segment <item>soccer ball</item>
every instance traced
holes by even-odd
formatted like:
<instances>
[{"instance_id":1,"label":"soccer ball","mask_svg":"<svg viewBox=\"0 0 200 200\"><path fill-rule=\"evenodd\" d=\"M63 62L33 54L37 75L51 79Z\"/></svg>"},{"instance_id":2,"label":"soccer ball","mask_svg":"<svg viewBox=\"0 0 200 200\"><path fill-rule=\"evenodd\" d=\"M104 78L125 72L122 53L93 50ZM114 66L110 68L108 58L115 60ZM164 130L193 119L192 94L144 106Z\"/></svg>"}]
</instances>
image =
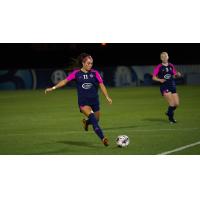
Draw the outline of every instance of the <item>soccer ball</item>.
<instances>
[{"instance_id":1,"label":"soccer ball","mask_svg":"<svg viewBox=\"0 0 200 200\"><path fill-rule=\"evenodd\" d=\"M116 142L117 146L120 147L127 147L128 146L130 141L129 140L128 136L124 135L121 135L117 137Z\"/></svg>"}]
</instances>

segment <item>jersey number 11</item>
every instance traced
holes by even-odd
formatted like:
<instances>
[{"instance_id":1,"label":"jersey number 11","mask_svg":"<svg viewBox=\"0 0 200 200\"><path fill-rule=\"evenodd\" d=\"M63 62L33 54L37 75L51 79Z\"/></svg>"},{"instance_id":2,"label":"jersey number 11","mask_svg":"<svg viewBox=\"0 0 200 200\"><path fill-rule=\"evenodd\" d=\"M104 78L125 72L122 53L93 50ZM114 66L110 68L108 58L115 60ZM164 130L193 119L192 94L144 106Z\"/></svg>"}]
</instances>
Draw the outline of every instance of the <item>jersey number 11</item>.
<instances>
[{"instance_id":1,"label":"jersey number 11","mask_svg":"<svg viewBox=\"0 0 200 200\"><path fill-rule=\"evenodd\" d=\"M84 79L88 79L88 75L83 75Z\"/></svg>"}]
</instances>

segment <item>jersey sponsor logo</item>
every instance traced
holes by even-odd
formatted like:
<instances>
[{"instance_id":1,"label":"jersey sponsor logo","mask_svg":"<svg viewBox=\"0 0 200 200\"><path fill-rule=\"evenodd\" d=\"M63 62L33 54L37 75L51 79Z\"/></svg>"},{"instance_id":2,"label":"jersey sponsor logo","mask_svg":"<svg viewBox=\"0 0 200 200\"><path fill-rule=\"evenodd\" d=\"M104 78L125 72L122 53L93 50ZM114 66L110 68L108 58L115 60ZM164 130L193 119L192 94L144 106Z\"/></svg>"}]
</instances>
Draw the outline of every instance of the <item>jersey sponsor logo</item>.
<instances>
[{"instance_id":1,"label":"jersey sponsor logo","mask_svg":"<svg viewBox=\"0 0 200 200\"><path fill-rule=\"evenodd\" d=\"M170 79L171 78L171 74L166 74L164 77L164 79Z\"/></svg>"},{"instance_id":2,"label":"jersey sponsor logo","mask_svg":"<svg viewBox=\"0 0 200 200\"><path fill-rule=\"evenodd\" d=\"M90 89L91 88L93 84L91 83L84 83L82 86L83 89Z\"/></svg>"}]
</instances>

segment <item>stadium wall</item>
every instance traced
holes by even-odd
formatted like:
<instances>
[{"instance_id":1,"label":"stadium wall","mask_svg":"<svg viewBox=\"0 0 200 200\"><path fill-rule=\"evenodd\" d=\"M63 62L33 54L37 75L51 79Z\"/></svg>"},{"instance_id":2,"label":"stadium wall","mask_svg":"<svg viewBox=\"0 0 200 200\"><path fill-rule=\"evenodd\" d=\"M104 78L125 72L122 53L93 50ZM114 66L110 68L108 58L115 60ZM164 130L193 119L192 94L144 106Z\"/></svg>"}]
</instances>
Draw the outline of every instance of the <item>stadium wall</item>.
<instances>
[{"instance_id":1,"label":"stadium wall","mask_svg":"<svg viewBox=\"0 0 200 200\"><path fill-rule=\"evenodd\" d=\"M69 68L63 69L59 69L53 68L55 69L27 69L5 70L0 70L0 90L5 90L28 89L43 89L54 85L65 78L73 70ZM138 66L132 65L134 66L113 66L98 68L100 67L94 67L99 71L103 78L106 85L111 87L134 86L149 86L159 84L152 81L152 74L154 66L147 65L145 66ZM200 85L200 65L176 65L177 70L183 74L183 78L177 79L177 84L191 84ZM68 86L73 87L76 83L72 82Z\"/></svg>"}]
</instances>

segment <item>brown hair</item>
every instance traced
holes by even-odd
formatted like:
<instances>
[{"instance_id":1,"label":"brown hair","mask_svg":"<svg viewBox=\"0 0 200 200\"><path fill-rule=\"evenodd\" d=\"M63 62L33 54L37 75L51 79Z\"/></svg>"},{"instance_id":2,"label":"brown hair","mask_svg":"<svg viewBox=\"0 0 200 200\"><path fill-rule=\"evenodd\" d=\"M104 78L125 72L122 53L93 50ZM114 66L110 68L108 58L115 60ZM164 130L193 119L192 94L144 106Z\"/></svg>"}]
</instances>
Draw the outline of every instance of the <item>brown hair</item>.
<instances>
[{"instance_id":1,"label":"brown hair","mask_svg":"<svg viewBox=\"0 0 200 200\"><path fill-rule=\"evenodd\" d=\"M81 53L78 57L78 59L77 59L80 66L82 66L82 64L87 58L91 58L93 57L89 54L85 53Z\"/></svg>"}]
</instances>

